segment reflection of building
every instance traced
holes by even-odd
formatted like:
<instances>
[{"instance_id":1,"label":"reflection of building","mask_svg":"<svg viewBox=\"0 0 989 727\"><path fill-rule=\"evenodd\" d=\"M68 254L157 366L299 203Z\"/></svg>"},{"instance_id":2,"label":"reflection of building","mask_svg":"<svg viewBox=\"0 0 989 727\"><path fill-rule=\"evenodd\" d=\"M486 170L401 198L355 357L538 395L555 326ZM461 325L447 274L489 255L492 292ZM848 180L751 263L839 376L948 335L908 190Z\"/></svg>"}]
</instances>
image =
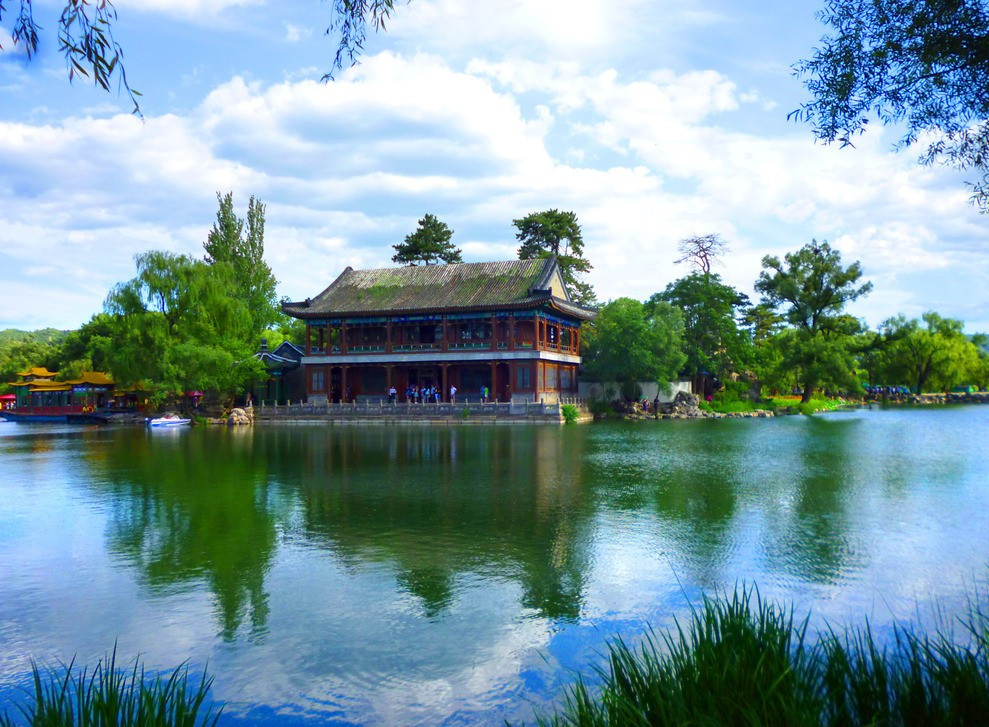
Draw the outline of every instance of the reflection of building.
<instances>
[{"instance_id":1,"label":"reflection of building","mask_svg":"<svg viewBox=\"0 0 989 727\"><path fill-rule=\"evenodd\" d=\"M306 397L306 387L302 359L305 352L299 347L286 340L273 351L269 351L266 339L262 339L261 346L255 357L264 365L267 375L265 379L255 383L252 393L255 400L271 402L300 401Z\"/></svg>"},{"instance_id":2,"label":"reflection of building","mask_svg":"<svg viewBox=\"0 0 989 727\"><path fill-rule=\"evenodd\" d=\"M546 259L394 268L356 271L349 267L316 298L282 305L287 314L307 322L305 367L308 398L312 403L384 397L393 386L402 400L407 386L438 387L447 401L451 387L457 387L459 397L477 398L484 386L495 401L556 401L559 395L576 391L576 375L580 360L580 325L595 313L571 302L554 257Z\"/></svg>"}]
</instances>

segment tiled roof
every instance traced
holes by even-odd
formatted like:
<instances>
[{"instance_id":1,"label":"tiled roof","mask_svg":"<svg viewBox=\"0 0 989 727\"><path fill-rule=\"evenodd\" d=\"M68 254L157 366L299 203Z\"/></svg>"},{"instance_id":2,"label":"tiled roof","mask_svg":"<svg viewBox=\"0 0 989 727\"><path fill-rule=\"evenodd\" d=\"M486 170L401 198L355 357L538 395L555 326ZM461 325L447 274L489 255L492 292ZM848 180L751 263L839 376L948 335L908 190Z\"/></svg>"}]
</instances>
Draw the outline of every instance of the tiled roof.
<instances>
[{"instance_id":1,"label":"tiled roof","mask_svg":"<svg viewBox=\"0 0 989 727\"><path fill-rule=\"evenodd\" d=\"M33 376L39 378L52 378L56 376L58 372L50 372L44 367L33 367L23 372L19 372L17 375L21 377Z\"/></svg>"},{"instance_id":2,"label":"tiled roof","mask_svg":"<svg viewBox=\"0 0 989 727\"><path fill-rule=\"evenodd\" d=\"M346 269L327 289L309 301L283 304L285 312L296 317L305 318L339 315L367 315L422 311L491 310L499 308L518 308L531 307L552 300L552 294L546 288L557 265L555 258L361 270ZM556 298L582 317L588 317L591 312Z\"/></svg>"},{"instance_id":3,"label":"tiled roof","mask_svg":"<svg viewBox=\"0 0 989 727\"><path fill-rule=\"evenodd\" d=\"M69 380L64 383L75 385L108 386L114 386L114 381L103 372L83 372L79 379Z\"/></svg>"}]
</instances>

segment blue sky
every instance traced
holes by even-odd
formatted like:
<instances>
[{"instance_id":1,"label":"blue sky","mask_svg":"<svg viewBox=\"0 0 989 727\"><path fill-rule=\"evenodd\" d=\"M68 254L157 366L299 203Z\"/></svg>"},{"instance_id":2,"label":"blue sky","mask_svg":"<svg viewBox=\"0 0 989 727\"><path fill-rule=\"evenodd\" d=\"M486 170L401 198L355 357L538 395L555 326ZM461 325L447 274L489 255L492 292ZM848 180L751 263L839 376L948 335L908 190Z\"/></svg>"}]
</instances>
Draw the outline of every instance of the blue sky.
<instances>
[{"instance_id":1,"label":"blue sky","mask_svg":"<svg viewBox=\"0 0 989 727\"><path fill-rule=\"evenodd\" d=\"M133 276L133 255L152 248L198 255L216 212L216 191L233 191L240 215L252 193L267 204L266 253L283 295L296 299L316 294L345 267L389 266L393 249L428 211L449 224L468 261L512 258L517 246L511 220L550 207L576 211L594 269L589 279L603 300L625 295L644 299L687 271L673 263L680 238L718 232L733 250L718 273L750 295L764 255L793 251L813 238L830 240L848 261L859 259L876 290L852 310L872 323L899 312L916 317L928 308L966 321L968 331L989 330L989 268L984 240L989 219L972 209L962 177L952 171L918 166L914 149L894 153L895 131L876 127L851 150L816 144L808 128L785 119L807 96L789 67L808 53L824 32L812 1L746 3L649 0L417 0L398 6L385 34L369 36L361 64L322 84L337 46L322 34L330 19L328 4L312 0L119 0L117 32L131 84L142 92L143 122L131 115L128 100L79 82L69 86L54 34L59 3L36 0L44 48L31 65L5 41L0 62L0 328L76 327L98 311L110 286Z\"/></svg>"}]
</instances>

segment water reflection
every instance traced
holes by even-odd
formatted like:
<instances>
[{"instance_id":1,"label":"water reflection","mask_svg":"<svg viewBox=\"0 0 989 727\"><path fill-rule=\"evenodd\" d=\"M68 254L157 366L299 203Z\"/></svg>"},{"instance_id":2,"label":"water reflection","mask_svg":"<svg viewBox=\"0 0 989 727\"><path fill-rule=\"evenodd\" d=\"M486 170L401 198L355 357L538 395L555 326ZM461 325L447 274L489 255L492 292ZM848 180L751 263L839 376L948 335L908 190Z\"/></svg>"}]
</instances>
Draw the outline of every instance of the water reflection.
<instances>
[{"instance_id":1,"label":"water reflection","mask_svg":"<svg viewBox=\"0 0 989 727\"><path fill-rule=\"evenodd\" d=\"M286 454L284 469L272 469L276 479L294 478L300 504L302 537L330 550L343 561L353 564L387 561L397 569L399 585L421 600L426 616L435 617L451 602L454 576L465 573L488 573L517 580L524 590L523 604L552 619L575 619L580 614L581 592L585 577L591 515L581 474L578 440L560 437L556 429L537 427L523 433L507 428L485 429L404 430L392 428L365 430L344 429L320 434L298 429L268 430L258 438L257 445ZM306 462L300 472L297 461Z\"/></svg>"},{"instance_id":2,"label":"water reflection","mask_svg":"<svg viewBox=\"0 0 989 727\"><path fill-rule=\"evenodd\" d=\"M94 475L92 485L109 508L106 526L107 550L134 568L140 581L156 593L171 594L178 588L204 582L215 597L218 623L224 640L233 640L242 624L248 623L251 638L260 638L265 632L269 608L263 580L276 546L277 505L269 497L267 463L252 446L249 438L232 433L216 436L175 430L126 432L110 439L104 457L90 462Z\"/></svg>"},{"instance_id":3,"label":"water reflection","mask_svg":"<svg viewBox=\"0 0 989 727\"><path fill-rule=\"evenodd\" d=\"M771 597L801 598L818 613L843 619L882 603L881 617L912 616L918 595L955 595L984 565L989 547L989 442L973 434L989 426L989 407L963 410L865 412L812 419L626 423L573 427L269 427L165 432L10 428L0 431L0 502L0 699L30 682L28 656L90 659L116 640L164 667L191 657L199 667L209 660L228 719L328 718L355 723L496 722L531 718L531 704L553 699L575 669L595 660L605 638L616 632L634 640L646 621L662 625L696 595L752 579Z\"/></svg>"}]
</instances>

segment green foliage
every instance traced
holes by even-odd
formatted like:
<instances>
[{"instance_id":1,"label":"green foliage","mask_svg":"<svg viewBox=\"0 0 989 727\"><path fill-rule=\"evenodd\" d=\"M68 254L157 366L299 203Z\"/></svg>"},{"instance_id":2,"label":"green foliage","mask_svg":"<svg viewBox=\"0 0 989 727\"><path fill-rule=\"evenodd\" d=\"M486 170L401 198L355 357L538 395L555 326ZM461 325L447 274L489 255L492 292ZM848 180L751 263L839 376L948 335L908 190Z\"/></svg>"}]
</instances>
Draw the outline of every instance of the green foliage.
<instances>
[{"instance_id":1,"label":"green foliage","mask_svg":"<svg viewBox=\"0 0 989 727\"><path fill-rule=\"evenodd\" d=\"M746 331L738 326L737 318L741 310L748 305L748 298L730 286L723 283L717 274L693 273L668 285L665 290L652 296L646 304L647 314L657 302L664 301L677 307L683 313L684 335L685 370L691 374L710 373L724 379L729 372L741 370L751 357L751 343Z\"/></svg>"},{"instance_id":2,"label":"green foliage","mask_svg":"<svg viewBox=\"0 0 989 727\"><path fill-rule=\"evenodd\" d=\"M29 725L113 725L119 727L142 727L146 725L167 725L171 727L197 727L217 724L222 708L213 715L213 706L207 702L213 679L204 672L198 683L189 683L188 669L182 665L164 679L162 675L148 676L142 663L135 658L132 668L126 670L116 667L116 649L98 662L91 670L75 668L74 662L60 669L42 669L33 664L33 692L30 702L19 707L20 714ZM0 727L14 727L13 715L5 711L0 714Z\"/></svg>"},{"instance_id":3,"label":"green foliage","mask_svg":"<svg viewBox=\"0 0 989 727\"><path fill-rule=\"evenodd\" d=\"M404 242L393 246L396 252L391 261L412 266L421 263L426 265L442 263L450 264L462 262L462 251L451 242L453 231L444 223L428 212L418 223L417 229L405 237Z\"/></svg>"},{"instance_id":4,"label":"green foliage","mask_svg":"<svg viewBox=\"0 0 989 727\"><path fill-rule=\"evenodd\" d=\"M607 665L594 668L604 686L594 693L582 677L568 693L562 712L537 721L544 725L616 726L717 725L805 725L839 727L850 725L965 725L982 723L989 710L989 617L977 599L968 614L960 619L967 638L960 644L953 639L953 629L943 624L929 635L895 625L891 647L878 644L870 627L823 630L817 638L808 636L808 618L795 622L792 608L763 601L755 589L743 586L728 597L706 598L686 623L660 634L649 631L642 645L635 649L619 638L608 646Z\"/></svg>"},{"instance_id":5,"label":"green foliage","mask_svg":"<svg viewBox=\"0 0 989 727\"><path fill-rule=\"evenodd\" d=\"M989 120L989 100L985 83L989 62L985 40L989 35L989 8L984 0L829 0L818 17L832 29L815 50L812 57L796 65L814 99L790 115L810 123L816 136L828 142L837 140L844 146L851 145L852 138L865 130L871 118L876 117L884 124L900 126L905 130L899 145L907 146L922 138L930 140L924 159L926 163L943 162L960 169L975 169L982 177L974 184L974 199L984 210L989 202Z\"/></svg>"},{"instance_id":6,"label":"green foliage","mask_svg":"<svg viewBox=\"0 0 989 727\"><path fill-rule=\"evenodd\" d=\"M786 254L783 261L774 256L763 257L763 269L755 285L756 289L763 294L765 304L775 309L781 308L785 319L792 327L777 337L783 364L799 371L805 402L809 400L817 386L829 384L854 389L859 386L855 370L856 337L861 331L861 325L843 312L846 305L871 291L871 283L858 284L862 274L860 263L856 262L846 268L841 263L840 254L827 244L814 241L795 252Z\"/></svg>"},{"instance_id":7,"label":"green foliage","mask_svg":"<svg viewBox=\"0 0 989 727\"><path fill-rule=\"evenodd\" d=\"M982 359L979 348L963 333L963 323L958 320L943 318L932 310L923 315L922 321L907 319L902 315L888 319L881 324L880 331L885 341L882 365L885 382L890 383L901 381L910 382L919 394L932 384L937 390L945 391L979 376Z\"/></svg>"},{"instance_id":8,"label":"green foliage","mask_svg":"<svg viewBox=\"0 0 989 727\"><path fill-rule=\"evenodd\" d=\"M133 103L133 113L141 115L138 99L142 94L130 86L123 63L123 49L114 37L113 29L118 16L111 0L63 0L65 4L57 25L59 48L65 58L70 82L78 75L92 79L96 86L109 91L114 77ZM346 58L353 65L364 48L368 25L376 31L383 30L394 9L394 0L331 0L331 21L324 34L338 37L339 41L331 70L322 77L323 81L331 80L334 71L342 69ZM9 29L13 46L23 45L29 60L33 59L41 43L39 32L44 29L36 23L33 13L34 0L0 0L0 18ZM11 22L9 7L17 4L19 12Z\"/></svg>"},{"instance_id":9,"label":"green foliage","mask_svg":"<svg viewBox=\"0 0 989 727\"><path fill-rule=\"evenodd\" d=\"M276 296L276 281L270 268L264 259L265 206L252 196L249 201L246 220L239 219L233 212L232 192L225 195L217 194L219 206L216 219L204 245L207 264L225 263L232 268L235 294L244 301L249 316L252 335L259 339L261 331L277 322L280 317Z\"/></svg>"},{"instance_id":10,"label":"green foliage","mask_svg":"<svg viewBox=\"0 0 989 727\"><path fill-rule=\"evenodd\" d=\"M232 393L260 374L260 363L250 355L254 352L253 324L232 265L224 262L206 263L170 253L154 251L137 256L137 277L113 288L105 303L105 311L111 322L109 336L97 338L94 345L101 356L105 356L115 380L124 384L149 381L163 392L179 393L189 389L209 390L224 394Z\"/></svg>"},{"instance_id":11,"label":"green foliage","mask_svg":"<svg viewBox=\"0 0 989 727\"><path fill-rule=\"evenodd\" d=\"M567 423L575 423L579 418L579 410L577 406L572 404L566 404L561 407L561 414L566 424Z\"/></svg>"},{"instance_id":12,"label":"green foliage","mask_svg":"<svg viewBox=\"0 0 989 727\"><path fill-rule=\"evenodd\" d=\"M629 298L620 298L606 304L601 310L585 337L584 371L588 379L604 382L616 382L622 385L643 381L655 382L665 385L677 376L686 358L682 350L683 327L681 314L668 303L660 301L653 304L648 312L642 303Z\"/></svg>"},{"instance_id":13,"label":"green foliage","mask_svg":"<svg viewBox=\"0 0 989 727\"><path fill-rule=\"evenodd\" d=\"M597 301L592 286L583 279L593 267L584 256L584 245L581 229L574 212L561 212L555 208L547 211L532 213L523 218L512 220L518 231L516 237L521 244L518 252L519 260L543 258L555 255L566 287L572 300L580 305L591 306Z\"/></svg>"}]
</instances>

